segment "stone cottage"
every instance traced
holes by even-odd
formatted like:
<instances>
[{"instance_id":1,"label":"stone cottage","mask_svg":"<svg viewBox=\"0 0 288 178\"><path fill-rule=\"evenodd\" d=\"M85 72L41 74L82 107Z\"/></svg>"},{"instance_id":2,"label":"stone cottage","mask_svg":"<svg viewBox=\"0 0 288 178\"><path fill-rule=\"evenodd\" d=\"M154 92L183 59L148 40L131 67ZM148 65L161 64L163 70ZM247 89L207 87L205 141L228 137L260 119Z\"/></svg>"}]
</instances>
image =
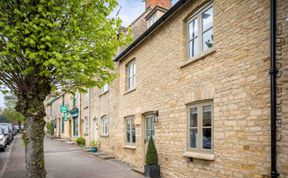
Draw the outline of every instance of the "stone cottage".
<instances>
[{"instance_id":1,"label":"stone cottage","mask_svg":"<svg viewBox=\"0 0 288 178\"><path fill-rule=\"evenodd\" d=\"M244 1L236 0L227 1L221 0L180 0L171 8L171 0L145 0L146 11L142 14L131 24L134 40L130 45L119 51L115 59L115 68L118 77L110 84L105 85L102 89L94 88L89 90L89 94L81 94L80 116L83 123L81 128L87 140L100 140L100 150L109 153L139 169L144 168L148 139L152 137L157 148L162 177L173 178L191 178L238 177L253 178L268 177L277 173L271 167L271 135L271 93L270 75L276 74L275 69L271 70L271 20L270 16L272 4L267 0ZM277 141L277 152L275 156L280 177L288 177L288 90L288 67L287 63L288 45L288 0L277 0L277 36L276 41L277 79Z\"/></svg>"}]
</instances>

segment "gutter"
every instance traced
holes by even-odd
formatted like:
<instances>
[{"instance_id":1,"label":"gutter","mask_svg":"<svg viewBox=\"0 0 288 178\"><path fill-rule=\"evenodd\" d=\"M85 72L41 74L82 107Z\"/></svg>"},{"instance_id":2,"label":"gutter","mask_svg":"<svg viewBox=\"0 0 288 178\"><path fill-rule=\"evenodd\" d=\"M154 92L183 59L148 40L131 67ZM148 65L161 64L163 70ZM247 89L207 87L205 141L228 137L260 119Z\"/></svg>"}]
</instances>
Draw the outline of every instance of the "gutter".
<instances>
[{"instance_id":1,"label":"gutter","mask_svg":"<svg viewBox=\"0 0 288 178\"><path fill-rule=\"evenodd\" d=\"M156 30L166 21L171 17L189 1L191 0L180 0L173 6L162 16L149 28L139 37L131 44L122 52L114 59L114 62L120 61L122 58L126 56L129 52L135 48L144 40L151 34Z\"/></svg>"},{"instance_id":2,"label":"gutter","mask_svg":"<svg viewBox=\"0 0 288 178\"><path fill-rule=\"evenodd\" d=\"M270 77L270 95L271 113L271 178L276 178L280 175L279 174L277 170L277 147L276 143L277 131L277 125L276 121L277 117L277 112L276 107L277 103L276 84L276 76L278 71L276 65L276 22L277 18L276 17L277 13L276 4L276 0L270 0L270 52L270 73L269 71Z\"/></svg>"}]
</instances>

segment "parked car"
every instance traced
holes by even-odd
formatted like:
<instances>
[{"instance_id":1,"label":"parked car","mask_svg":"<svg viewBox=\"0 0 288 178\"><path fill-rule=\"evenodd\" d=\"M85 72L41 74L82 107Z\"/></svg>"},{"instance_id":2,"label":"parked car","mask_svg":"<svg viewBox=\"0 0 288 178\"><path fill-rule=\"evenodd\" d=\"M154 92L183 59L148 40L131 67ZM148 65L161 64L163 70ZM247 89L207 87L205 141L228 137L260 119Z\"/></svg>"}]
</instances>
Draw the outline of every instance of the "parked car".
<instances>
[{"instance_id":1,"label":"parked car","mask_svg":"<svg viewBox=\"0 0 288 178\"><path fill-rule=\"evenodd\" d=\"M9 132L9 127L8 126L0 125L0 129L3 129L3 131L5 138L5 142L6 146L10 144L10 136L11 134Z\"/></svg>"},{"instance_id":2,"label":"parked car","mask_svg":"<svg viewBox=\"0 0 288 178\"><path fill-rule=\"evenodd\" d=\"M7 145L8 136L9 135L5 134L4 129L1 125L0 127L0 151L5 151L5 149Z\"/></svg>"},{"instance_id":3,"label":"parked car","mask_svg":"<svg viewBox=\"0 0 288 178\"><path fill-rule=\"evenodd\" d=\"M1 126L3 126L5 133L6 134L8 135L8 142L7 143L8 145L12 142L14 138L12 130L12 127L8 127L10 126L5 123L0 123Z\"/></svg>"},{"instance_id":4,"label":"parked car","mask_svg":"<svg viewBox=\"0 0 288 178\"><path fill-rule=\"evenodd\" d=\"M13 125L12 124L12 128L13 136L17 135L18 131L16 127Z\"/></svg>"}]
</instances>

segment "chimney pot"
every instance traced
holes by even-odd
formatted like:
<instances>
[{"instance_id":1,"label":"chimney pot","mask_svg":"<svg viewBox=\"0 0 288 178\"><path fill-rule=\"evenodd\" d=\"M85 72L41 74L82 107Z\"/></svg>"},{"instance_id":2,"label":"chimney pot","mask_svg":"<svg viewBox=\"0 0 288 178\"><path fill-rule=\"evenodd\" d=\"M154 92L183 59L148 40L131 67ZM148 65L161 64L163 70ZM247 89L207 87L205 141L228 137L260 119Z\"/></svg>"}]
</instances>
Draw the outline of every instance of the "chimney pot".
<instances>
[{"instance_id":1,"label":"chimney pot","mask_svg":"<svg viewBox=\"0 0 288 178\"><path fill-rule=\"evenodd\" d=\"M172 4L171 0L145 0L145 4L146 8L147 9L151 7L152 9L157 6L164 7L162 8L169 9L172 5Z\"/></svg>"}]
</instances>

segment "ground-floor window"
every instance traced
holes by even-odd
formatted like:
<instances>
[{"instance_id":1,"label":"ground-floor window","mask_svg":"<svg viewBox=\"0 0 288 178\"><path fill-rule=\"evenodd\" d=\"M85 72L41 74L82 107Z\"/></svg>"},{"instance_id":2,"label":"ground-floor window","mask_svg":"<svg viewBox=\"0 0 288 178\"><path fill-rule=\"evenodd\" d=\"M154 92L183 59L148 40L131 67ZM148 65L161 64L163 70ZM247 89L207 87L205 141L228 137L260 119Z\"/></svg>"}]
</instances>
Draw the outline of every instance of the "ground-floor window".
<instances>
[{"instance_id":1,"label":"ground-floor window","mask_svg":"<svg viewBox=\"0 0 288 178\"><path fill-rule=\"evenodd\" d=\"M61 126L61 130L63 134L64 132L64 120L65 122L64 117L62 117Z\"/></svg>"},{"instance_id":2,"label":"ground-floor window","mask_svg":"<svg viewBox=\"0 0 288 178\"><path fill-rule=\"evenodd\" d=\"M108 116L106 115L102 117L101 120L101 132L103 136L108 136L109 130L109 123Z\"/></svg>"},{"instance_id":3,"label":"ground-floor window","mask_svg":"<svg viewBox=\"0 0 288 178\"><path fill-rule=\"evenodd\" d=\"M78 136L78 117L73 117L73 136Z\"/></svg>"},{"instance_id":4,"label":"ground-floor window","mask_svg":"<svg viewBox=\"0 0 288 178\"><path fill-rule=\"evenodd\" d=\"M125 118L126 134L126 144L135 144L136 142L135 124L135 118L134 116L130 116L130 117Z\"/></svg>"},{"instance_id":5,"label":"ground-floor window","mask_svg":"<svg viewBox=\"0 0 288 178\"><path fill-rule=\"evenodd\" d=\"M212 102L202 102L204 103L200 103L189 105L188 108L188 123L189 123L188 127L188 131L189 139L188 138L189 145L188 149L192 150L207 151L211 151L213 148L213 107Z\"/></svg>"},{"instance_id":6,"label":"ground-floor window","mask_svg":"<svg viewBox=\"0 0 288 178\"><path fill-rule=\"evenodd\" d=\"M89 134L89 121L87 116L85 116L84 121L85 130L84 128L84 134L87 135Z\"/></svg>"}]
</instances>

